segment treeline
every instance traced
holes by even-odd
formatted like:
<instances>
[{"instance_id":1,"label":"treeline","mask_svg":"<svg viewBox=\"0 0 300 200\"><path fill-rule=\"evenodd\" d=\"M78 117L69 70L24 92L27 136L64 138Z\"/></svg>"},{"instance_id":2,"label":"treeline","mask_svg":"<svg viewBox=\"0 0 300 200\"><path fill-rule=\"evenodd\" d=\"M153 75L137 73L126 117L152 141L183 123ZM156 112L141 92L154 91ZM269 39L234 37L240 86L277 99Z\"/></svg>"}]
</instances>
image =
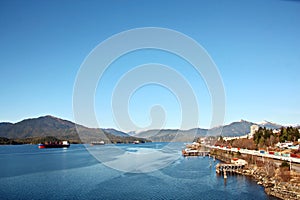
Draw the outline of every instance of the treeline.
<instances>
[{"instance_id":1,"label":"treeline","mask_svg":"<svg viewBox=\"0 0 300 200\"><path fill-rule=\"evenodd\" d=\"M30 138L16 139L11 139L3 137L0 137L0 145L12 145L29 144L36 144L48 142L58 142L64 140L68 140L66 139L59 139L55 137L51 136L46 136L48 137L34 137ZM70 142L74 144L79 143L80 143L80 140L70 140Z\"/></svg>"},{"instance_id":2,"label":"treeline","mask_svg":"<svg viewBox=\"0 0 300 200\"><path fill-rule=\"evenodd\" d=\"M273 129L269 129L260 127L256 132L253 137L253 139L256 145L260 148L270 146L274 146L276 143L281 142L290 141L294 142L298 140L300 137L299 131L298 128L290 127L281 127L280 131L276 132L273 131Z\"/></svg>"},{"instance_id":3,"label":"treeline","mask_svg":"<svg viewBox=\"0 0 300 200\"><path fill-rule=\"evenodd\" d=\"M23 143L19 143L12 139L9 139L4 137L0 137L0 145L14 145L21 144Z\"/></svg>"},{"instance_id":4,"label":"treeline","mask_svg":"<svg viewBox=\"0 0 300 200\"><path fill-rule=\"evenodd\" d=\"M144 138L140 138L131 136L124 137L122 136L118 136L110 134L105 133L105 134L107 138L105 139L100 139L102 140L106 143L115 143L113 144L123 143L127 144L128 143L133 143L134 141L138 141L142 143L152 142L153 141Z\"/></svg>"},{"instance_id":5,"label":"treeline","mask_svg":"<svg viewBox=\"0 0 300 200\"><path fill-rule=\"evenodd\" d=\"M57 142L65 140L67 140L72 144L78 144L82 143L79 137L75 138L76 137L71 137L65 136L61 138L59 138L52 136L47 136L45 137L37 137L18 139L11 139L3 137L0 137L0 145L10 145L29 144L36 144L48 142ZM151 142L151 140L149 140L142 138L130 137L132 136L126 137L116 136L109 134L108 135L107 139L99 139L105 141L105 143L132 143L137 140L142 143L149 142ZM92 141L87 142L88 143Z\"/></svg>"}]
</instances>

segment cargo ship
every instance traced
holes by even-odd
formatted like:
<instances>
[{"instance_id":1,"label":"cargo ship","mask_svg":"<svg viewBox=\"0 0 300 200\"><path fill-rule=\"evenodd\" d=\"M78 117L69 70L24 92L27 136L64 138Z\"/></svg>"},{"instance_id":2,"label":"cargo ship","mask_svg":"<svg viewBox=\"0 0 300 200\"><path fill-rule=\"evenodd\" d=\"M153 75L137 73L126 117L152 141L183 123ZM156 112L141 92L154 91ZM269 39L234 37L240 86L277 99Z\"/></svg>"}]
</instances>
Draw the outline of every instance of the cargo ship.
<instances>
[{"instance_id":1,"label":"cargo ship","mask_svg":"<svg viewBox=\"0 0 300 200\"><path fill-rule=\"evenodd\" d=\"M47 142L39 144L38 146L40 149L47 148L68 148L70 145L71 144L67 141L62 141L58 142Z\"/></svg>"}]
</instances>

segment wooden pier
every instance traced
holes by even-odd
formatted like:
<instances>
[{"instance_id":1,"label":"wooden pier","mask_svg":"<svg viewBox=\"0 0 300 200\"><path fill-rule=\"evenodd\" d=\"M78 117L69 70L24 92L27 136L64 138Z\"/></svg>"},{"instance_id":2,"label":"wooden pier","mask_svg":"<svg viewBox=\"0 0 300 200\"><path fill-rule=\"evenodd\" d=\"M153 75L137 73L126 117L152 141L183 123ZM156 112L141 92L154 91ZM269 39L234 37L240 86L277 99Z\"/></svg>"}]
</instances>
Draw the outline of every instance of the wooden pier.
<instances>
[{"instance_id":1,"label":"wooden pier","mask_svg":"<svg viewBox=\"0 0 300 200\"><path fill-rule=\"evenodd\" d=\"M224 172L225 175L226 173L227 172L234 172L238 170L243 169L245 165L235 164L217 164L216 167L216 172L219 173Z\"/></svg>"}]
</instances>

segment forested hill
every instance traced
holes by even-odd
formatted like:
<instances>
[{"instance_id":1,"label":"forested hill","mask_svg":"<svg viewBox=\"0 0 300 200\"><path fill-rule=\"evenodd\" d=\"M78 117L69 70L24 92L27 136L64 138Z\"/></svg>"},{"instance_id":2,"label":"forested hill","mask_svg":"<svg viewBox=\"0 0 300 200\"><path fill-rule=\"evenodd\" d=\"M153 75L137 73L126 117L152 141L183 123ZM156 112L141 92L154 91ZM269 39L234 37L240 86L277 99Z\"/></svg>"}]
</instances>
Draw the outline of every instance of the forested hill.
<instances>
[{"instance_id":1,"label":"forested hill","mask_svg":"<svg viewBox=\"0 0 300 200\"><path fill-rule=\"evenodd\" d=\"M28 138L33 138L32 141L36 141L37 138L41 139L45 137L52 136L59 139L64 140L69 140L76 143L89 143L89 142L102 140L108 143L110 142L117 143L125 143L132 142L136 140L143 142L150 141L143 139L139 138L127 135L128 134L112 129L99 129L89 128L79 125L76 126L80 131L80 136L78 134L75 123L65 120L48 115L43 117L28 119L21 121L17 123L0 123L0 137L2 137L2 141L7 141L8 143L12 141L29 141ZM8 141L5 139L10 139Z\"/></svg>"}]
</instances>

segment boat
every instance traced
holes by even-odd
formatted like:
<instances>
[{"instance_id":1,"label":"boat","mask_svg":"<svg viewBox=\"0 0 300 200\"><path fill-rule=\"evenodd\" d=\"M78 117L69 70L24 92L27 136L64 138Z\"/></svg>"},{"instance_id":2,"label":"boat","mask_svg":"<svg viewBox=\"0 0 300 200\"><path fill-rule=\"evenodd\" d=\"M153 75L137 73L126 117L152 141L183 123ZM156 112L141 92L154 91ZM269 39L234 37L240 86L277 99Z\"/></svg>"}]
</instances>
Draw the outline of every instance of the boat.
<instances>
[{"instance_id":1,"label":"boat","mask_svg":"<svg viewBox=\"0 0 300 200\"><path fill-rule=\"evenodd\" d=\"M95 141L91 142L91 145L104 145L106 143L103 141Z\"/></svg>"},{"instance_id":2,"label":"boat","mask_svg":"<svg viewBox=\"0 0 300 200\"><path fill-rule=\"evenodd\" d=\"M70 144L68 141L61 141L57 142L50 142L40 143L38 146L38 148L42 149L45 148L69 148Z\"/></svg>"},{"instance_id":3,"label":"boat","mask_svg":"<svg viewBox=\"0 0 300 200\"><path fill-rule=\"evenodd\" d=\"M137 140L132 143L136 144L139 144L140 142Z\"/></svg>"}]
</instances>

